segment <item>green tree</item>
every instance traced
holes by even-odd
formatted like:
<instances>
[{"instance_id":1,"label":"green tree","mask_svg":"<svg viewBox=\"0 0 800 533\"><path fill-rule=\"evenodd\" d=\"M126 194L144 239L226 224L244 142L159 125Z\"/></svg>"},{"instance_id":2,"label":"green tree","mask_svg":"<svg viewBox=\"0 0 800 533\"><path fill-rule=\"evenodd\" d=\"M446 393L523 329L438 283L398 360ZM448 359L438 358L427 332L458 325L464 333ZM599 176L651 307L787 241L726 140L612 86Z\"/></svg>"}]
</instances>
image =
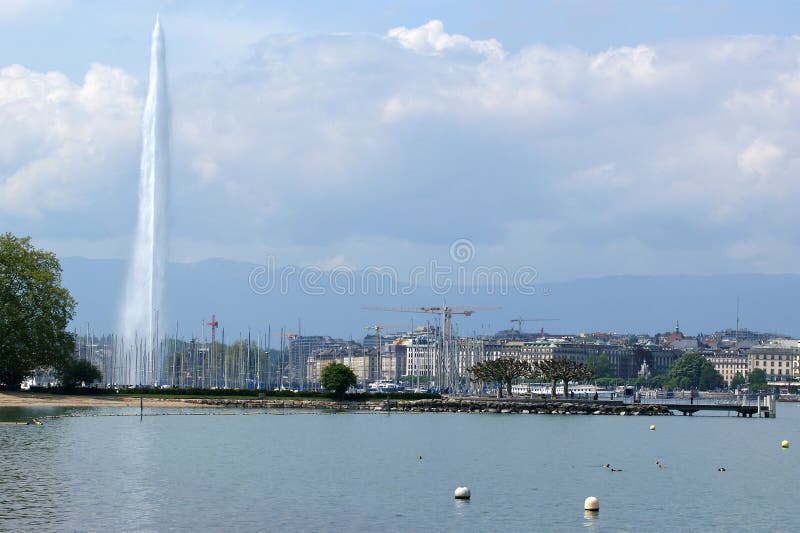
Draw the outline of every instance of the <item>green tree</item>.
<instances>
[{"instance_id":1,"label":"green tree","mask_svg":"<svg viewBox=\"0 0 800 533\"><path fill-rule=\"evenodd\" d=\"M667 380L667 376L663 375L655 375L650 377L645 380L645 385L651 388L655 389L664 387Z\"/></svg>"},{"instance_id":2,"label":"green tree","mask_svg":"<svg viewBox=\"0 0 800 533\"><path fill-rule=\"evenodd\" d=\"M467 370L472 374L471 380L474 382L498 383L497 396L502 399L502 387L505 386L509 396L512 396L512 382L517 379L527 376L531 373L531 367L527 362L511 357L501 357L496 359L478 362Z\"/></svg>"},{"instance_id":3,"label":"green tree","mask_svg":"<svg viewBox=\"0 0 800 533\"><path fill-rule=\"evenodd\" d=\"M668 375L669 380L678 387L685 389L694 389L707 390L723 388L725 383L724 379L721 375L706 358L699 354L691 352L687 352L680 357L670 368Z\"/></svg>"},{"instance_id":4,"label":"green tree","mask_svg":"<svg viewBox=\"0 0 800 533\"><path fill-rule=\"evenodd\" d=\"M549 359L534 362L535 373L551 383L551 399L556 399L557 397L556 389L559 378L557 360Z\"/></svg>"},{"instance_id":5,"label":"green tree","mask_svg":"<svg viewBox=\"0 0 800 533\"><path fill-rule=\"evenodd\" d=\"M737 372L734 376L731 381L730 388L733 389L737 389L746 383L746 379L741 372Z\"/></svg>"},{"instance_id":6,"label":"green tree","mask_svg":"<svg viewBox=\"0 0 800 533\"><path fill-rule=\"evenodd\" d=\"M67 388L78 388L82 383L88 386L97 381L102 380L102 374L100 370L88 360L80 360L72 357L59 364L57 371L57 375L63 386Z\"/></svg>"},{"instance_id":7,"label":"green tree","mask_svg":"<svg viewBox=\"0 0 800 533\"><path fill-rule=\"evenodd\" d=\"M604 378L610 376L610 362L608 357L604 352L599 355L595 355L593 354L588 357L586 365L587 370L591 371L596 378Z\"/></svg>"},{"instance_id":8,"label":"green tree","mask_svg":"<svg viewBox=\"0 0 800 533\"><path fill-rule=\"evenodd\" d=\"M566 399L569 395L569 383L573 381L584 381L590 379L593 375L591 371L582 363L566 359L562 360L544 360L536 362L535 366L538 373L546 379L551 382L551 396L554 400L557 396L556 391L556 386L559 381L563 383L564 393Z\"/></svg>"},{"instance_id":9,"label":"green tree","mask_svg":"<svg viewBox=\"0 0 800 533\"><path fill-rule=\"evenodd\" d=\"M748 378L748 389L752 392L762 391L768 389L767 380L767 375L765 370L760 368L756 368L749 373Z\"/></svg>"},{"instance_id":10,"label":"green tree","mask_svg":"<svg viewBox=\"0 0 800 533\"><path fill-rule=\"evenodd\" d=\"M74 314L75 302L67 290L61 286L61 265L54 254L33 248L28 237L18 238L8 232L0 236L0 382L11 388L19 388L21 382L38 368L58 365L69 357L74 347L73 338L65 329Z\"/></svg>"},{"instance_id":11,"label":"green tree","mask_svg":"<svg viewBox=\"0 0 800 533\"><path fill-rule=\"evenodd\" d=\"M320 376L320 383L325 389L332 390L335 396L342 397L348 388L357 384L357 377L350 367L341 363L333 362L324 367Z\"/></svg>"}]
</instances>

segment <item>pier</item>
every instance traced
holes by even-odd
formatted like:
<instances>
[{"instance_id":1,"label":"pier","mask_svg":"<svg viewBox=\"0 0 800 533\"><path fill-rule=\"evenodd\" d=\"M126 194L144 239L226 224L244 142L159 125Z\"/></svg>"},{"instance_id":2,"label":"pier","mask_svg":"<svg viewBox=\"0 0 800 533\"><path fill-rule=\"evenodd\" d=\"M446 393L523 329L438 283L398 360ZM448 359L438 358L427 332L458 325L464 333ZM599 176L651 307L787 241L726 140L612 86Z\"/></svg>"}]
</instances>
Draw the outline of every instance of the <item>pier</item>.
<instances>
[{"instance_id":1,"label":"pier","mask_svg":"<svg viewBox=\"0 0 800 533\"><path fill-rule=\"evenodd\" d=\"M673 411L677 411L684 415L690 416L699 411L711 411L736 412L738 416L751 418L755 415L760 418L775 418L777 399L772 395L752 394L748 395L706 395L696 398L657 396L632 397L632 404L661 405Z\"/></svg>"}]
</instances>

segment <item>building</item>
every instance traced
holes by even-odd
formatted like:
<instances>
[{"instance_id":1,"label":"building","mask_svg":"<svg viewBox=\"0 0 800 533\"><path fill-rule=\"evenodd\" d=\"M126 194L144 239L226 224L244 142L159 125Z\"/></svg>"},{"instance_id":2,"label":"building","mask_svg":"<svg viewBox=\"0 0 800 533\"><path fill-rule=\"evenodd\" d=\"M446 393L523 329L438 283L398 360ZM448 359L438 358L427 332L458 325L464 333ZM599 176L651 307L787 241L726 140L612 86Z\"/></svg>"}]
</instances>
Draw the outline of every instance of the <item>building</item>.
<instances>
[{"instance_id":1,"label":"building","mask_svg":"<svg viewBox=\"0 0 800 533\"><path fill-rule=\"evenodd\" d=\"M754 346L748 350L747 359L747 367L748 373L756 369L763 369L766 373L768 382L785 382L796 380L800 375L800 340L790 339L773 339L767 343Z\"/></svg>"},{"instance_id":2,"label":"building","mask_svg":"<svg viewBox=\"0 0 800 533\"><path fill-rule=\"evenodd\" d=\"M645 345L627 346L615 343L593 342L589 343L576 341L571 339L545 339L532 342L505 342L499 341L487 343L485 350L486 358L513 357L533 363L546 359L570 360L586 364L591 356L605 355L609 361L609 370L611 377L628 378L636 378L645 362L651 373L658 374L666 373L669 367L678 357L677 351L650 343Z\"/></svg>"},{"instance_id":3,"label":"building","mask_svg":"<svg viewBox=\"0 0 800 533\"><path fill-rule=\"evenodd\" d=\"M356 342L339 339L334 339L328 336L295 336L290 339L288 353L289 351L288 371L292 372L291 386L294 388L315 389L319 387L319 377L323 368L333 361L341 362L347 354L361 353L363 349Z\"/></svg>"},{"instance_id":4,"label":"building","mask_svg":"<svg viewBox=\"0 0 800 533\"><path fill-rule=\"evenodd\" d=\"M651 343L645 345L627 346L617 343L577 341L570 337L531 340L530 341L511 339L486 339L462 338L454 339L448 346L442 346L441 339L419 339L407 345L407 372L414 380L437 388L454 387L467 388L469 377L468 368L479 361L508 357L524 360L532 364L544 360L570 360L586 364L590 357L605 355L609 361L609 370L611 377L636 378L644 367L654 374L664 374L679 355L677 351Z\"/></svg>"},{"instance_id":5,"label":"building","mask_svg":"<svg viewBox=\"0 0 800 533\"><path fill-rule=\"evenodd\" d=\"M487 357L485 350L485 340L476 338L455 338L445 341L440 337L422 335L413 339L405 345L406 374L414 386L437 389L464 390L469 386L469 377L468 368Z\"/></svg>"},{"instance_id":6,"label":"building","mask_svg":"<svg viewBox=\"0 0 800 533\"><path fill-rule=\"evenodd\" d=\"M703 354L706 358L723 377L727 385L730 385L733 378L737 373L741 373L744 378L747 378L748 372L748 356L745 352L738 350L722 350L705 354Z\"/></svg>"}]
</instances>

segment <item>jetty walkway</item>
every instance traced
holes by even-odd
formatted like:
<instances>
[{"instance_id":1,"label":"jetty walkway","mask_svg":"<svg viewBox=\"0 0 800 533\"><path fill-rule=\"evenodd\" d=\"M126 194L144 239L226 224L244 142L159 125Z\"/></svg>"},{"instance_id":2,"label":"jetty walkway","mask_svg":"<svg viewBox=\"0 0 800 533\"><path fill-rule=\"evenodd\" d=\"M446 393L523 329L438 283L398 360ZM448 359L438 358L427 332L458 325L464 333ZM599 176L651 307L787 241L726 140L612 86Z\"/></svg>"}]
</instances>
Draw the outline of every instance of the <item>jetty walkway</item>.
<instances>
[{"instance_id":1,"label":"jetty walkway","mask_svg":"<svg viewBox=\"0 0 800 533\"><path fill-rule=\"evenodd\" d=\"M629 403L644 405L660 405L689 416L699 411L711 411L736 412L737 416L748 417L775 418L777 399L772 395L757 394L739 395L717 394L704 394L697 397L687 397L683 395L678 397L659 394L655 396L644 395L628 397Z\"/></svg>"}]
</instances>

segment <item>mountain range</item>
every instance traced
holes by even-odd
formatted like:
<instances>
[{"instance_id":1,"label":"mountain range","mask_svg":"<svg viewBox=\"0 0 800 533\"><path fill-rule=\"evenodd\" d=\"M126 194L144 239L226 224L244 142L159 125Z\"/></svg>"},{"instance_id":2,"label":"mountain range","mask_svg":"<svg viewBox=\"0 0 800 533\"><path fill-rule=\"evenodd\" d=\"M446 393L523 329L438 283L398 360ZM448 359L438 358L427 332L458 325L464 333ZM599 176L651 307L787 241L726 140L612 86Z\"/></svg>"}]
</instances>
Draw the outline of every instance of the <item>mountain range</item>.
<instances>
[{"instance_id":1,"label":"mountain range","mask_svg":"<svg viewBox=\"0 0 800 533\"><path fill-rule=\"evenodd\" d=\"M580 279L549 284L538 282L532 295L510 290L501 294L477 287L443 294L427 285L414 288L399 282L395 288L383 286L383 293L367 282L346 288L330 273L320 273L314 284L300 282L297 267L277 268L275 277L291 280L282 289L280 281L267 291L263 268L251 263L212 259L194 263L170 263L167 269L165 295L166 309L160 310L163 325L171 332L177 327L180 336L201 335L204 323L214 314L229 338L247 334L248 328L261 335L270 327L274 333L285 327L286 331L358 339L365 335L365 326L377 324L398 325L418 325L438 320L437 315L375 311L364 307L412 307L451 305L492 306L500 309L479 309L472 317L454 316L454 324L459 334L489 334L511 327L510 320L518 317L559 319L555 321L523 323L523 330L537 331L543 326L548 333L574 333L600 331L624 333L654 333L674 330L677 322L684 334L693 335L736 327L737 305L741 328L800 336L800 308L796 299L800 292L800 274L765 274L638 276L617 276ZM119 317L127 266L124 261L63 257L63 282L79 303L72 328L99 334L120 331ZM354 272L353 279L364 279L362 272Z\"/></svg>"}]
</instances>

